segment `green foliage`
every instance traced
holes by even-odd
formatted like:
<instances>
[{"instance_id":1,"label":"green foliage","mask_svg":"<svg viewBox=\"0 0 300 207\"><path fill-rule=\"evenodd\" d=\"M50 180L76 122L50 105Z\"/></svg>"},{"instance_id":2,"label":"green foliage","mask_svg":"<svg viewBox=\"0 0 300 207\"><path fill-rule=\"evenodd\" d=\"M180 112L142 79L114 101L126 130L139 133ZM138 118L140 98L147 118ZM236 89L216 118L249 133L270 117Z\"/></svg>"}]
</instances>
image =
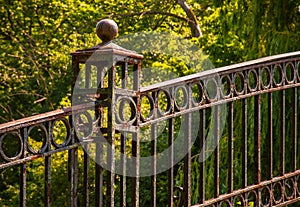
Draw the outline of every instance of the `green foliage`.
<instances>
[{"instance_id":1,"label":"green foliage","mask_svg":"<svg viewBox=\"0 0 300 207\"><path fill-rule=\"evenodd\" d=\"M102 18L109 17L114 19L119 25L119 36L144 31L152 31L172 33L184 38L189 42L200 46L213 63L217 67L275 54L300 50L300 40L299 35L300 19L297 0L278 1L274 0L262 0L204 1L187 0L188 4L192 7L199 21L203 36L202 38L192 38L186 14L174 0L123 0L117 1L99 0L95 1L81 0L50 0L44 1L40 0L28 1L4 0L0 2L0 17L2 25L0 29L0 123L59 108L70 106L71 80L72 75L70 53L74 51L95 45L99 42L94 33L96 22ZM67 178L67 153L62 153L52 157L52 192L53 206L66 206L68 201ZM145 54L144 67L162 68L171 71L179 76L187 75L199 70L192 66L184 64L192 60L153 53ZM0 206L18 206L18 168L14 167L1 171L0 189L5 189L0 192ZM31 162L28 167L28 179L32 179L34 174L34 182L28 186L28 204L33 206L42 205L43 194L41 190L43 185L43 160L39 159L35 162ZM249 139L249 166L253 168L253 138L254 116L253 109L249 109ZM207 197L213 197L213 155L206 161L207 173ZM234 136L234 145L238 150L235 155L236 159L234 165L237 169L241 164L241 126L237 125ZM166 174L161 174L158 180L158 198L160 203L163 207L167 200L166 189ZM194 147L192 173L193 183L199 183L199 168L198 157L199 149ZM224 183L228 176L228 171L224 168L228 162L227 157L222 157L221 176L221 192L225 192L227 187ZM182 162L175 167L176 174L175 185L182 186L183 179ZM149 204L149 192L141 186L141 197L143 206ZM236 102L234 122L238 123L241 119L241 102ZM226 153L228 140L228 136L222 135L220 153ZM265 119L262 124L262 140L267 140L266 123ZM279 119L274 119L274 135L279 136ZM242 172L238 170L235 173L236 186L241 186L239 176ZM287 121L287 137L291 136L291 122ZM150 186L150 180L143 179L140 185ZM279 172L279 163L274 163L275 174ZM267 143L262 142L263 154L266 153ZM192 192L198 192L199 186L194 184ZM292 117L292 113L287 110L286 120ZM274 108L279 100L277 95L274 99ZM192 200L195 204L199 198L195 195ZM166 148L163 140L159 150ZM262 111L266 112L266 105L262 104ZM274 151L279 151L279 145L275 145ZM249 183L253 182L253 176L249 176ZM286 146L292 146L289 138ZM266 97L262 97L262 102L266 102ZM253 104L253 100L249 100L249 106ZM165 139L165 133L160 138ZM287 91L287 96L292 95ZM291 163L287 162L287 168ZM261 161L266 164L266 160Z\"/></svg>"}]
</instances>

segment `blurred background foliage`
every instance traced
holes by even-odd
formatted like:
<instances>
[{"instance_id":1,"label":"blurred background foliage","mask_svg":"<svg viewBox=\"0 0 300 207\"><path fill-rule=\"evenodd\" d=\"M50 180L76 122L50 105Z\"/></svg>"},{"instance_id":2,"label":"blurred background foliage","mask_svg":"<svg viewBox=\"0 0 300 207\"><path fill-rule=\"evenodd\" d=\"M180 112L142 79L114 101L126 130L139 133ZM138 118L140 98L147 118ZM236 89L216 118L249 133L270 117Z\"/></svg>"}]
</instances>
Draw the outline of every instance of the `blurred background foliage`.
<instances>
[{"instance_id":1,"label":"blurred background foliage","mask_svg":"<svg viewBox=\"0 0 300 207\"><path fill-rule=\"evenodd\" d=\"M9 121L55 109L69 106L71 94L71 62L70 53L80 49L87 48L98 44L100 40L95 36L95 25L102 18L113 18L119 26L119 36L143 31L151 31L172 33L198 46L209 58L213 65L218 67L276 54L300 50L300 13L298 0L204 0L200 1L194 0L179 1L173 0L120 0L116 1L106 0L33 0L29 1L4 0L0 1L0 18L1 22L0 39L0 124ZM60 187L62 182L67 187L67 158L65 153L57 155L52 164L53 200L53 206L66 206L68 193ZM10 168L1 172L0 189L6 189L0 192L0 206L16 206L18 201L18 168ZM43 170L42 161L30 163L28 177L34 184L28 186L28 206L41 206L43 194L40 189L43 184ZM145 65L170 69L180 76L192 73L192 68L181 64L176 59L160 55L146 54ZM158 199L163 207L166 200L166 192L162 186L166 185L166 174L161 174L158 178ZM141 192L142 203L146 205L150 198L149 191ZM182 167L179 162L176 184L181 185L183 174L179 172ZM194 162L194 168L193 180L197 181L197 162ZM195 25L199 26L202 34L201 38L195 33ZM226 136L222 141L221 150L226 151ZM141 181L141 185L149 185L150 180L145 178ZM237 107L235 122L237 122L241 107ZM207 196L213 195L212 189L208 189ZM186 11L182 3L189 6L190 10ZM253 116L248 119L252 124L249 129L253 126ZM207 162L208 169L213 160ZM225 159L221 161L225 164L229 161ZM249 144L253 137L250 133ZM193 15L197 18L197 22L193 20ZM253 149L249 149L249 153L254 153ZM196 161L198 152L194 152ZM242 143L236 142L237 148ZM207 178L210 183L214 178ZM192 202L197 201L197 195ZM265 131L262 136L267 136ZM31 176L31 171L36 176ZM242 172L236 172L237 176ZM197 186L193 186L196 191Z\"/></svg>"},{"instance_id":2,"label":"blurred background foliage","mask_svg":"<svg viewBox=\"0 0 300 207\"><path fill-rule=\"evenodd\" d=\"M70 53L78 49L90 47L99 43L95 33L95 25L100 19L109 17L115 20L119 26L119 36L142 31L152 31L173 33L187 39L201 48L216 67L222 66L270 55L299 50L299 30L300 14L298 10L297 0L280 1L270 0L244 0L222 1L216 0L212 1L204 0L200 2L191 0L186 1L197 18L203 37L194 37L189 24L191 20L185 11L175 0L151 1L153 0L141 1L126 0L120 1L83 1L79 0L51 1L21 1L3 0L0 4L0 16L2 24L0 31L0 90L0 123L53 109L59 108L61 99L70 95L70 77L71 73L70 62ZM186 74L187 67L178 73Z\"/></svg>"}]
</instances>

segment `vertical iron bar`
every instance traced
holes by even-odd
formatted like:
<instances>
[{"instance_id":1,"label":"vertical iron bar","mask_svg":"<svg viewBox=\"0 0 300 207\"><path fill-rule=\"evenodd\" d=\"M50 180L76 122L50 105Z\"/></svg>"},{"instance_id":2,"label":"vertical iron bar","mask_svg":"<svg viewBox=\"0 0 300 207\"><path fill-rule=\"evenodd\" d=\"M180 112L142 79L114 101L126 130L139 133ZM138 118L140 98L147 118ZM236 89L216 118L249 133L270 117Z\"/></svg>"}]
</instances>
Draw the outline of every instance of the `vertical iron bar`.
<instances>
[{"instance_id":1,"label":"vertical iron bar","mask_svg":"<svg viewBox=\"0 0 300 207\"><path fill-rule=\"evenodd\" d=\"M156 172L157 162L156 158L157 154L157 125L156 123L151 125L151 153L152 159L151 166L153 175L151 177L151 206L154 207L156 206Z\"/></svg>"},{"instance_id":2,"label":"vertical iron bar","mask_svg":"<svg viewBox=\"0 0 300 207\"><path fill-rule=\"evenodd\" d=\"M26 207L26 165L27 167L26 163L22 163L21 165L20 163L20 175L21 173L20 180L20 207Z\"/></svg>"},{"instance_id":3,"label":"vertical iron bar","mask_svg":"<svg viewBox=\"0 0 300 207\"><path fill-rule=\"evenodd\" d=\"M184 206L186 207L190 207L191 205L191 161L192 157L191 159L192 135L192 114L191 112L185 115L184 114L185 131L186 147L187 153L184 159ZM187 88L188 92L188 96L187 100L189 109L191 107L192 95L192 89L190 85Z\"/></svg>"},{"instance_id":4,"label":"vertical iron bar","mask_svg":"<svg viewBox=\"0 0 300 207\"><path fill-rule=\"evenodd\" d=\"M234 146L233 141L233 102L229 102L228 105L228 149L229 165L228 182L228 193L231 193L233 190L233 150Z\"/></svg>"},{"instance_id":5,"label":"vertical iron bar","mask_svg":"<svg viewBox=\"0 0 300 207\"><path fill-rule=\"evenodd\" d=\"M69 189L70 195L69 202L70 206L75 207L77 207L77 180L78 176L77 175L78 171L77 158L77 152L78 148L75 148L68 151L68 171ZM71 89L73 94L74 87L76 82L76 80L80 72L79 64L76 57L72 55L72 72L73 70L72 84ZM74 131L71 135L71 143L75 143L75 134ZM73 126L73 118L71 115L69 118L69 122L71 126L72 128Z\"/></svg>"},{"instance_id":6,"label":"vertical iron bar","mask_svg":"<svg viewBox=\"0 0 300 207\"><path fill-rule=\"evenodd\" d=\"M126 132L122 132L121 135L121 161L122 175L120 175L120 204L122 207L126 207L126 142L127 134Z\"/></svg>"},{"instance_id":7,"label":"vertical iron bar","mask_svg":"<svg viewBox=\"0 0 300 207\"><path fill-rule=\"evenodd\" d=\"M132 145L132 154L134 163L133 163L135 174L136 176L132 178L133 184L133 191L132 195L133 199L132 198L133 205L131 206L135 207L139 207L139 182L140 162L140 143L139 138L140 140L140 134L139 123L141 111L140 94L141 93L137 93L138 95L133 99L136 103L137 107L136 116L136 120L134 124L136 127L137 125L137 130L134 134L133 132ZM140 89L140 78L141 62L136 63L138 64L133 65L133 90L135 91L139 91Z\"/></svg>"},{"instance_id":8,"label":"vertical iron bar","mask_svg":"<svg viewBox=\"0 0 300 207\"><path fill-rule=\"evenodd\" d=\"M86 63L85 66L85 88L91 88L91 81L90 83L91 77L91 64Z\"/></svg>"},{"instance_id":9,"label":"vertical iron bar","mask_svg":"<svg viewBox=\"0 0 300 207\"><path fill-rule=\"evenodd\" d=\"M107 139L108 143L107 152L107 164L109 169L107 171L107 185L106 198L107 206L114 207L114 181L115 172L114 174L115 168L115 161L114 157L115 153L115 113L116 113L115 108L115 101L116 97L115 90L116 82L115 84L116 72L116 66L114 65L109 69L108 73L109 77L108 82L108 87L110 91L110 106L108 107L107 132Z\"/></svg>"},{"instance_id":10,"label":"vertical iron bar","mask_svg":"<svg viewBox=\"0 0 300 207\"><path fill-rule=\"evenodd\" d=\"M242 186L245 187L247 186L247 157L248 151L247 142L248 138L247 127L247 116L248 118L247 111L247 99L242 99L242 131L243 135L242 136L242 169Z\"/></svg>"},{"instance_id":11,"label":"vertical iron bar","mask_svg":"<svg viewBox=\"0 0 300 207\"><path fill-rule=\"evenodd\" d=\"M103 169L100 164L103 158L102 155L103 153L102 144L100 141L96 141L96 153L95 172L95 207L102 207L103 205Z\"/></svg>"},{"instance_id":12,"label":"vertical iron bar","mask_svg":"<svg viewBox=\"0 0 300 207\"><path fill-rule=\"evenodd\" d=\"M151 201L150 205L152 206L156 206L156 166L157 162L156 164L157 142L157 124L155 123L151 125L151 157L152 155L151 163L151 169L152 173L151 178ZM153 92L152 95L155 105L153 111L153 117L154 119L157 118L158 102L158 98L159 92Z\"/></svg>"},{"instance_id":13,"label":"vertical iron bar","mask_svg":"<svg viewBox=\"0 0 300 207\"><path fill-rule=\"evenodd\" d=\"M185 132L186 146L185 146L187 151L186 155L184 159L184 207L190 207L191 205L191 123L191 113L187 113L189 114L184 115L185 128Z\"/></svg>"},{"instance_id":14,"label":"vertical iron bar","mask_svg":"<svg viewBox=\"0 0 300 207\"><path fill-rule=\"evenodd\" d=\"M113 127L111 126L109 126L108 129L108 138L107 157L107 164L108 168L107 173L107 187L106 196L107 206L113 207L114 205L114 163L115 165L114 158L114 154L115 150L114 147L114 142L115 132ZM110 117L109 116L108 121L109 125L111 125L113 123ZM109 111L113 111L110 107L109 110ZM113 116L113 114L110 114L110 116ZM110 112L109 112L107 113L112 113Z\"/></svg>"},{"instance_id":15,"label":"vertical iron bar","mask_svg":"<svg viewBox=\"0 0 300 207\"><path fill-rule=\"evenodd\" d=\"M254 109L254 160L255 164L254 171L255 169L254 175L255 173L254 180L255 184L257 184L261 182L261 96L259 95L257 95L253 98L255 98ZM257 202L259 203L256 205L260 206L261 200L261 192L262 191L258 190L258 197Z\"/></svg>"},{"instance_id":16,"label":"vertical iron bar","mask_svg":"<svg viewBox=\"0 0 300 207\"><path fill-rule=\"evenodd\" d=\"M280 126L281 130L280 131L280 137L281 149L280 151L281 175L284 175L285 171L285 90L281 90L280 93L280 124L281 122Z\"/></svg>"},{"instance_id":17,"label":"vertical iron bar","mask_svg":"<svg viewBox=\"0 0 300 207\"><path fill-rule=\"evenodd\" d=\"M27 165L26 162L20 164L20 207L26 207L26 176L27 172L26 169ZM24 138L23 149L23 153L22 157L26 158L27 147L28 139L28 135L27 128L25 128L20 132L22 133L21 136L22 137Z\"/></svg>"},{"instance_id":18,"label":"vertical iron bar","mask_svg":"<svg viewBox=\"0 0 300 207\"><path fill-rule=\"evenodd\" d=\"M72 80L71 87L72 93L73 95L73 90L78 76L80 71L79 64L77 61L77 58L74 56L72 56L72 71L73 73L72 78L71 82Z\"/></svg>"},{"instance_id":19,"label":"vertical iron bar","mask_svg":"<svg viewBox=\"0 0 300 207\"><path fill-rule=\"evenodd\" d=\"M120 175L120 205L124 207L126 206L126 140L127 134L126 132L122 132L121 135L121 163L122 175ZM128 87L128 62L123 62L122 65L121 74L122 72L121 78L122 76L121 84L122 82L122 88L125 89ZM124 103L122 102L121 101L120 108L122 108L124 107ZM120 114L121 112L123 110L120 110Z\"/></svg>"},{"instance_id":20,"label":"vertical iron bar","mask_svg":"<svg viewBox=\"0 0 300 207\"><path fill-rule=\"evenodd\" d=\"M45 157L45 187L44 191L45 189L44 195L45 193L44 197L45 195L44 206L46 207L50 207L50 198L51 182L51 155Z\"/></svg>"},{"instance_id":21,"label":"vertical iron bar","mask_svg":"<svg viewBox=\"0 0 300 207\"><path fill-rule=\"evenodd\" d=\"M297 169L297 111L298 103L297 88L293 88L293 117L294 115L293 120L293 171L295 172Z\"/></svg>"},{"instance_id":22,"label":"vertical iron bar","mask_svg":"<svg viewBox=\"0 0 300 207\"><path fill-rule=\"evenodd\" d=\"M258 184L261 180L261 151L260 153L261 147L261 105L261 99L260 95L256 95L255 98L254 123L254 144L255 168L255 184Z\"/></svg>"},{"instance_id":23,"label":"vertical iron bar","mask_svg":"<svg viewBox=\"0 0 300 207\"><path fill-rule=\"evenodd\" d=\"M45 178L44 183L44 198L45 196L44 202L44 206L46 207L50 207L50 198L51 192L50 194L51 186L51 155L47 156L45 156L45 170L44 174ZM51 138L53 135L52 127L52 123L51 120L48 124L48 131L49 131L47 139L46 137L47 146L47 151L50 151L51 149Z\"/></svg>"},{"instance_id":24,"label":"vertical iron bar","mask_svg":"<svg viewBox=\"0 0 300 207\"><path fill-rule=\"evenodd\" d=\"M220 195L220 175L219 171L220 165L220 157L219 146L220 130L220 110L219 105L215 106L214 107L215 110L214 115L214 144L215 148L214 153L214 196L217 197Z\"/></svg>"},{"instance_id":25,"label":"vertical iron bar","mask_svg":"<svg viewBox=\"0 0 300 207\"><path fill-rule=\"evenodd\" d=\"M268 143L267 141L269 155L268 156L268 165L269 175L269 179L272 179L273 177L273 95L272 93L268 93L268 130L269 128L268 135Z\"/></svg>"},{"instance_id":26,"label":"vertical iron bar","mask_svg":"<svg viewBox=\"0 0 300 207\"><path fill-rule=\"evenodd\" d=\"M141 73L140 75L141 71L141 62L138 62L140 63L134 65L133 68L133 79L134 83L133 86L133 90L137 91L140 90L140 79Z\"/></svg>"},{"instance_id":27,"label":"vertical iron bar","mask_svg":"<svg viewBox=\"0 0 300 207\"><path fill-rule=\"evenodd\" d=\"M103 88L104 84L105 71L105 66L109 64L105 61L103 62L102 62L98 65L97 66L97 82L98 86L96 87L100 88Z\"/></svg>"},{"instance_id":28,"label":"vertical iron bar","mask_svg":"<svg viewBox=\"0 0 300 207\"><path fill-rule=\"evenodd\" d=\"M122 88L125 89L128 87L128 62L124 62L123 64L122 62Z\"/></svg>"},{"instance_id":29,"label":"vertical iron bar","mask_svg":"<svg viewBox=\"0 0 300 207\"><path fill-rule=\"evenodd\" d=\"M74 148L68 151L69 169L70 190L70 205L73 207L77 207L77 199L78 193L77 195L78 181L78 148ZM74 142L74 137L73 140Z\"/></svg>"},{"instance_id":30,"label":"vertical iron bar","mask_svg":"<svg viewBox=\"0 0 300 207\"><path fill-rule=\"evenodd\" d=\"M132 178L132 184L133 188L132 195L132 207L139 207L139 169L140 165L139 160L139 152L140 148L139 141L139 133L133 133L132 144L132 155L134 159L133 160L134 163L133 164L134 169L133 169L135 173L135 177Z\"/></svg>"},{"instance_id":31,"label":"vertical iron bar","mask_svg":"<svg viewBox=\"0 0 300 207\"><path fill-rule=\"evenodd\" d=\"M89 183L90 165L90 158L87 152L85 151L89 151L89 145L91 144L86 144L86 150L84 150L84 177L83 181L84 193L84 205L85 207L89 207L90 206L89 201L89 187L90 187Z\"/></svg>"},{"instance_id":32,"label":"vertical iron bar","mask_svg":"<svg viewBox=\"0 0 300 207\"><path fill-rule=\"evenodd\" d=\"M174 195L174 167L173 169L174 161L174 145L173 147L174 139L174 120L175 119L171 118L169 120L168 130L169 128L168 135L168 144L170 148L169 155L169 162L171 167L168 171L168 207L173 207L174 205L173 199Z\"/></svg>"},{"instance_id":33,"label":"vertical iron bar","mask_svg":"<svg viewBox=\"0 0 300 207\"><path fill-rule=\"evenodd\" d=\"M200 187L199 191L200 197L200 203L203 203L205 200L205 136L205 109L203 109L201 110L200 111L200 149Z\"/></svg>"},{"instance_id":34,"label":"vertical iron bar","mask_svg":"<svg viewBox=\"0 0 300 207\"><path fill-rule=\"evenodd\" d=\"M95 142L96 148L95 157L96 155L95 162L95 207L102 207L104 202L103 201L103 169L101 165L100 164L102 161L103 157L103 153L102 142L100 141L103 135L101 129L102 126L103 128L104 111L103 106L101 106L97 105L95 109L95 119L98 120L97 124L98 130L98 132L97 130L99 136ZM104 86L105 66L107 63L102 63L97 66L97 80L98 88L103 88Z\"/></svg>"}]
</instances>

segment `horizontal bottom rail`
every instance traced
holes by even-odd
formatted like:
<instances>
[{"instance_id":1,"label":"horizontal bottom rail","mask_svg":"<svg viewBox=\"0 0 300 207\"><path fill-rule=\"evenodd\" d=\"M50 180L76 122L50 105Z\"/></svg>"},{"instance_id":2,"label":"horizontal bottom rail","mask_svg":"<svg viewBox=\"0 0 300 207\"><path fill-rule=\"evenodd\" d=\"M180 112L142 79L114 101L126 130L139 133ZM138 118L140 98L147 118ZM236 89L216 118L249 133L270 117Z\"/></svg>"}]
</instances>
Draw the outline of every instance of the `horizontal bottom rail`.
<instances>
[{"instance_id":1,"label":"horizontal bottom rail","mask_svg":"<svg viewBox=\"0 0 300 207\"><path fill-rule=\"evenodd\" d=\"M286 201L277 205L272 205L275 207L282 207L292 204L296 202L299 202L300 201L300 197L298 197L291 200L287 201Z\"/></svg>"},{"instance_id":2,"label":"horizontal bottom rail","mask_svg":"<svg viewBox=\"0 0 300 207\"><path fill-rule=\"evenodd\" d=\"M191 206L194 207L204 207L213 205L216 203L231 199L232 198L243 195L243 194L253 192L253 191L261 189L269 185L274 184L300 175L300 170L297 170L297 171L285 174L283 176L279 176L274 178L270 180L263 181L258 184L249 186L238 190L233 191L232 193L221 195L219 197L211 199L206 201L202 204L198 204ZM298 197L294 195L292 199L286 200L282 199L281 203L272 206L285 206L288 204L294 203L300 200L300 194ZM271 199L274 196L270 196ZM297 186L293 186L296 187L297 189Z\"/></svg>"},{"instance_id":3,"label":"horizontal bottom rail","mask_svg":"<svg viewBox=\"0 0 300 207\"><path fill-rule=\"evenodd\" d=\"M21 164L27 162L32 161L39 158L44 157L64 151L68 151L77 147L81 146L83 144L79 142L77 143L60 148L53 150L52 150L49 152L45 152L41 154L32 155L22 159L20 159L6 163L4 163L0 165L0 169L2 169L13 166L19 164Z\"/></svg>"}]
</instances>

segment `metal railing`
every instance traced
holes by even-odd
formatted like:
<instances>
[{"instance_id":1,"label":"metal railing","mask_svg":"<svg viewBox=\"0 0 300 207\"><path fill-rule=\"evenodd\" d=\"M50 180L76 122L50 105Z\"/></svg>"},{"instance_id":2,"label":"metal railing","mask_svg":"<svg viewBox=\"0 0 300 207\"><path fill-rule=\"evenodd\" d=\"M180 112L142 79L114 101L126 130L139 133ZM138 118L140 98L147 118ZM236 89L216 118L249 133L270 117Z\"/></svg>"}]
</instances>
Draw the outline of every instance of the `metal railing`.
<instances>
[{"instance_id":1,"label":"metal railing","mask_svg":"<svg viewBox=\"0 0 300 207\"><path fill-rule=\"evenodd\" d=\"M265 58L202 72L149 86L136 90L116 89L112 97L106 92L105 99L67 109L59 110L7 123L0 125L0 154L1 160L0 169L7 169L13 166L20 166L19 181L20 206L26 206L28 199L26 195L27 177L27 165L42 157L44 161L44 187L43 203L49 207L53 199L51 191L51 165L54 154L61 152L68 153L69 206L137 206L142 205L153 206L284 206L300 201L300 150L298 138L299 118L298 110L300 78L300 51ZM59 127L65 128L63 139L57 132ZM7 142L13 143L13 151L8 146ZM143 157L151 157L147 162L143 161ZM106 107L111 100L115 105ZM79 159L82 154L84 159Z\"/></svg>"}]
</instances>

